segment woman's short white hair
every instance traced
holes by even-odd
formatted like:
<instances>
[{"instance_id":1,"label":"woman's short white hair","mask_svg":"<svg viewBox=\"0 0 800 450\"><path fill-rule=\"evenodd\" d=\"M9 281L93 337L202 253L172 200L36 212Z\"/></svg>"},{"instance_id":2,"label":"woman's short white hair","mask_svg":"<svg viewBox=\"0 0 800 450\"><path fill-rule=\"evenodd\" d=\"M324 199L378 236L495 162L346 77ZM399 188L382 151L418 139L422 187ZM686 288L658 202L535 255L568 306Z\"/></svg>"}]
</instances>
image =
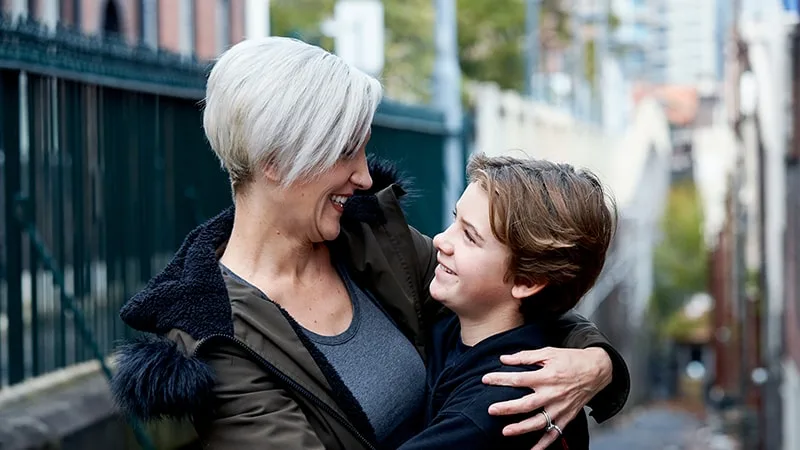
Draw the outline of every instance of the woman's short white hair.
<instances>
[{"instance_id":1,"label":"woman's short white hair","mask_svg":"<svg viewBox=\"0 0 800 450\"><path fill-rule=\"evenodd\" d=\"M284 187L304 177L313 177L332 166L342 157L353 156L366 140L374 114L382 97L382 88L378 81L321 48L293 39L281 37L265 37L241 41L222 54L212 69L207 83L203 123L206 135L221 164L229 173L233 187L250 179L254 171L269 163L280 177Z\"/></svg>"}]
</instances>

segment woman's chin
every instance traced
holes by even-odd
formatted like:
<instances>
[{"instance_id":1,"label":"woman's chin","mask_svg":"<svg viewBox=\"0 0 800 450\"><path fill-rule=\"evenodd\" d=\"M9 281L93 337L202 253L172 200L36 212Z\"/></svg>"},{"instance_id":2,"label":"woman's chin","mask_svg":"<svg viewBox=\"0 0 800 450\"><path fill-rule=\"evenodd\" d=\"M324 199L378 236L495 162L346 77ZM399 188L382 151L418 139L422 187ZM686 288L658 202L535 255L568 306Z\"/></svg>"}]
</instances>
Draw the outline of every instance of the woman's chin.
<instances>
[{"instance_id":1,"label":"woman's chin","mask_svg":"<svg viewBox=\"0 0 800 450\"><path fill-rule=\"evenodd\" d=\"M326 214L318 223L318 231L324 241L333 241L338 237L341 231L341 216L338 214Z\"/></svg>"},{"instance_id":2,"label":"woman's chin","mask_svg":"<svg viewBox=\"0 0 800 450\"><path fill-rule=\"evenodd\" d=\"M325 228L321 230L322 239L326 242L333 241L339 236L341 229L338 224L335 227L331 226Z\"/></svg>"},{"instance_id":3,"label":"woman's chin","mask_svg":"<svg viewBox=\"0 0 800 450\"><path fill-rule=\"evenodd\" d=\"M322 222L324 223L318 223L316 227L309 235L312 244L318 244L333 241L339 236L341 229L338 223L335 224Z\"/></svg>"}]
</instances>

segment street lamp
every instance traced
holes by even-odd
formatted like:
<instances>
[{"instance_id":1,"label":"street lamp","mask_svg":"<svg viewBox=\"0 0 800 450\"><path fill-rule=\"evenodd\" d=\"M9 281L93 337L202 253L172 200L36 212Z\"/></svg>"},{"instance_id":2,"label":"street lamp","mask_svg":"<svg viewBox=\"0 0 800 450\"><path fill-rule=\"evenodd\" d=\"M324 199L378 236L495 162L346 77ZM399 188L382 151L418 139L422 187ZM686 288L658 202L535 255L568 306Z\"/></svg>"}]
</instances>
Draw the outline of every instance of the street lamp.
<instances>
[{"instance_id":1,"label":"street lamp","mask_svg":"<svg viewBox=\"0 0 800 450\"><path fill-rule=\"evenodd\" d=\"M450 209L456 202L463 188L464 174L464 158L461 138L463 119L461 100L461 73L458 56L456 0L435 0L435 46L436 56L433 74L433 104L444 113L446 132L443 160L445 174L442 216L442 224L450 223Z\"/></svg>"}]
</instances>

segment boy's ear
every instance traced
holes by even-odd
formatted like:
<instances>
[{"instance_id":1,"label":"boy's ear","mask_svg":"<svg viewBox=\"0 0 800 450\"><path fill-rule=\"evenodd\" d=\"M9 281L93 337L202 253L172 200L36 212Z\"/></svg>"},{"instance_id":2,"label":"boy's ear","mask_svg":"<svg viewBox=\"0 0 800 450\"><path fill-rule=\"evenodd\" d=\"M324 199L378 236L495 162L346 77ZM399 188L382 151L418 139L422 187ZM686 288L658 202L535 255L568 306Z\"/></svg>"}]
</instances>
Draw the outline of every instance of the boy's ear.
<instances>
[{"instance_id":1,"label":"boy's ear","mask_svg":"<svg viewBox=\"0 0 800 450\"><path fill-rule=\"evenodd\" d=\"M527 298L537 293L543 289L547 284L534 284L530 282L522 280L517 280L513 286L511 291L513 298L521 300Z\"/></svg>"}]
</instances>

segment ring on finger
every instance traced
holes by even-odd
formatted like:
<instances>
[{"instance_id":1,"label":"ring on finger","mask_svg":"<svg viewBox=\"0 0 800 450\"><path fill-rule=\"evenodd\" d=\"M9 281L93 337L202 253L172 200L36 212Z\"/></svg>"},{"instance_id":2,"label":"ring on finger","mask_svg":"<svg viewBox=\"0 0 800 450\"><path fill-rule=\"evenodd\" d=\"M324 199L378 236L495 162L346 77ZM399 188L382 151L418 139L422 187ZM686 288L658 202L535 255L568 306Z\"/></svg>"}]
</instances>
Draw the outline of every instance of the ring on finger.
<instances>
[{"instance_id":1,"label":"ring on finger","mask_svg":"<svg viewBox=\"0 0 800 450\"><path fill-rule=\"evenodd\" d=\"M549 424L551 425L544 431L548 432L552 430L556 430L558 432L558 436L561 437L563 434L563 432L561 428L557 425L553 423Z\"/></svg>"},{"instance_id":2,"label":"ring on finger","mask_svg":"<svg viewBox=\"0 0 800 450\"><path fill-rule=\"evenodd\" d=\"M546 420L546 424L545 431L550 431L554 425L548 412L543 408L542 409L542 413L544 416Z\"/></svg>"}]
</instances>

